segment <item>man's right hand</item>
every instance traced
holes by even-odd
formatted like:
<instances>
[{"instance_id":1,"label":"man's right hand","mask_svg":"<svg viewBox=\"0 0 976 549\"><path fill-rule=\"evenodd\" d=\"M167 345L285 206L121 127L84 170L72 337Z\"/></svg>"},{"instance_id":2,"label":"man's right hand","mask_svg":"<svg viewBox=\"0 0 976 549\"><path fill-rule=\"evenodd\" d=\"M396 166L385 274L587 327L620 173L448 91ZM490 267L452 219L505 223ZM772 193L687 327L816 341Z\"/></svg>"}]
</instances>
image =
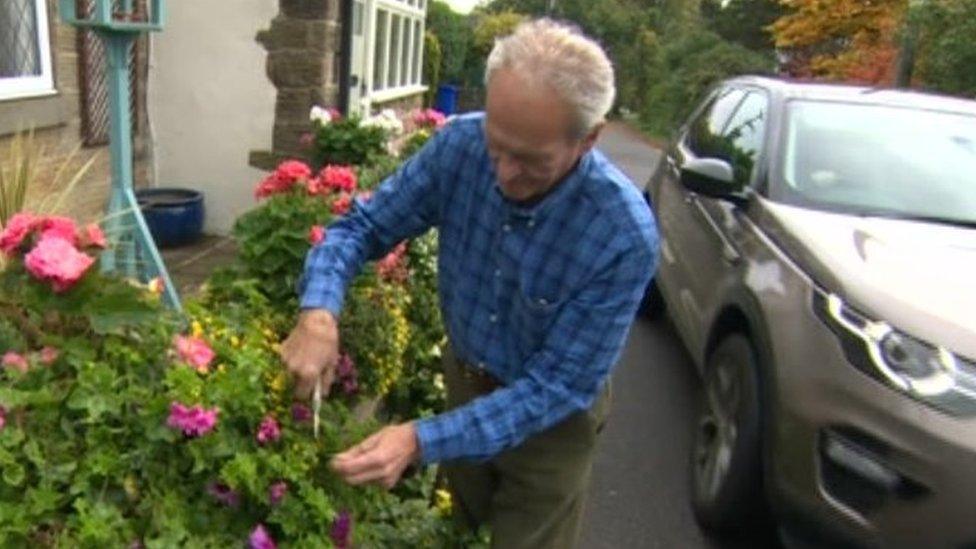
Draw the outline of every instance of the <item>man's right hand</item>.
<instances>
[{"instance_id":1,"label":"man's right hand","mask_svg":"<svg viewBox=\"0 0 976 549\"><path fill-rule=\"evenodd\" d=\"M280 354L289 371L296 379L295 396L300 399L310 398L316 382L322 383L322 395L326 395L331 387L338 358L339 341L338 326L335 318L329 311L322 309L310 309L302 312L295 327L281 346Z\"/></svg>"}]
</instances>

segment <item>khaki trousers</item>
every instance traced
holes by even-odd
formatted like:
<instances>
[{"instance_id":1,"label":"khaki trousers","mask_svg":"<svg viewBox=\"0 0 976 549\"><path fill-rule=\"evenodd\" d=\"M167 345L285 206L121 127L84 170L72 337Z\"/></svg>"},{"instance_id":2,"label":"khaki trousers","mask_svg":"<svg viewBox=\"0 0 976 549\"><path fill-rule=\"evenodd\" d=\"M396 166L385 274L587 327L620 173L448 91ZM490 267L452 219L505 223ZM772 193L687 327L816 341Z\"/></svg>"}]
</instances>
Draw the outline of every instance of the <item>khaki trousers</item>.
<instances>
[{"instance_id":1,"label":"khaki trousers","mask_svg":"<svg viewBox=\"0 0 976 549\"><path fill-rule=\"evenodd\" d=\"M492 547L500 549L572 549L577 543L586 493L589 485L596 441L608 415L610 400L610 380L589 411L577 412L549 429L528 438L519 446L506 451L485 463L451 462L441 465L453 495L456 519L465 526L474 528L487 524L492 534ZM466 365L460 364L448 350L444 363L449 408L458 407L490 391L483 380L470 375Z\"/></svg>"}]
</instances>

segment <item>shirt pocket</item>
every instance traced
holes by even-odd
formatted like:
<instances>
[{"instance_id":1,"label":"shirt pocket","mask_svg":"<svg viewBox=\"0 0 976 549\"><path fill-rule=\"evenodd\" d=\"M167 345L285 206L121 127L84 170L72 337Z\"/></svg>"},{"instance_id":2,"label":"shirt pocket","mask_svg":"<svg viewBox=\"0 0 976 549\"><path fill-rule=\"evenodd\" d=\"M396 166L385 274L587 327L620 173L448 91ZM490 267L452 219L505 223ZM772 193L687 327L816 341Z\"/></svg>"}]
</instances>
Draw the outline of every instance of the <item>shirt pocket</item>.
<instances>
[{"instance_id":1,"label":"shirt pocket","mask_svg":"<svg viewBox=\"0 0 976 549\"><path fill-rule=\"evenodd\" d=\"M540 292L518 288L514 304L515 312L514 318L517 324L516 328L519 340L525 350L532 352L540 349L556 320L563 303L560 299Z\"/></svg>"}]
</instances>

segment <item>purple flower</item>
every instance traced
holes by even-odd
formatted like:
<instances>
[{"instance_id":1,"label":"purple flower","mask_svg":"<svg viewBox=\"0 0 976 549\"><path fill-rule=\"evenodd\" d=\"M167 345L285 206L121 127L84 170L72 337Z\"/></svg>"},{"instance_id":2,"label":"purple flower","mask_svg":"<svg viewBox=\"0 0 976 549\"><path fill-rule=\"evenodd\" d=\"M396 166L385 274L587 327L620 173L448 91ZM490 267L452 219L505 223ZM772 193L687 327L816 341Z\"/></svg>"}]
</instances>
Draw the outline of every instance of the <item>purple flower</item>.
<instances>
[{"instance_id":1,"label":"purple flower","mask_svg":"<svg viewBox=\"0 0 976 549\"><path fill-rule=\"evenodd\" d=\"M231 507L236 507L239 503L239 494L234 490L225 484L218 482L214 482L207 486L207 492L215 499L222 504Z\"/></svg>"},{"instance_id":2,"label":"purple flower","mask_svg":"<svg viewBox=\"0 0 976 549\"><path fill-rule=\"evenodd\" d=\"M276 549L277 547L274 541L267 532L262 524L258 524L256 528L252 532L249 538L249 545L251 549Z\"/></svg>"},{"instance_id":3,"label":"purple flower","mask_svg":"<svg viewBox=\"0 0 976 549\"><path fill-rule=\"evenodd\" d=\"M277 441L281 435L280 427L276 419L269 415L264 418L259 426L256 436L258 443L262 445L271 442Z\"/></svg>"},{"instance_id":4,"label":"purple flower","mask_svg":"<svg viewBox=\"0 0 976 549\"><path fill-rule=\"evenodd\" d=\"M358 391L358 372L352 359L348 354L344 353L340 355L336 368L337 380L345 394L353 394Z\"/></svg>"},{"instance_id":5,"label":"purple flower","mask_svg":"<svg viewBox=\"0 0 976 549\"><path fill-rule=\"evenodd\" d=\"M217 420L218 408L214 408L207 410L198 405L188 408L184 405L177 402L172 402L170 409L170 414L167 421L167 425L172 428L180 429L186 437L192 438L201 436L207 434L215 427Z\"/></svg>"},{"instance_id":6,"label":"purple flower","mask_svg":"<svg viewBox=\"0 0 976 549\"><path fill-rule=\"evenodd\" d=\"M292 417L295 422L299 423L308 421L312 419L312 413L310 409L306 405L299 403L295 403L292 407Z\"/></svg>"},{"instance_id":7,"label":"purple flower","mask_svg":"<svg viewBox=\"0 0 976 549\"><path fill-rule=\"evenodd\" d=\"M349 545L352 526L352 518L348 511L341 511L333 523L330 534L331 539L338 549L346 549Z\"/></svg>"},{"instance_id":8,"label":"purple flower","mask_svg":"<svg viewBox=\"0 0 976 549\"><path fill-rule=\"evenodd\" d=\"M287 482L279 481L272 484L269 488L268 492L271 505L275 505L279 504L286 494L288 490Z\"/></svg>"}]
</instances>

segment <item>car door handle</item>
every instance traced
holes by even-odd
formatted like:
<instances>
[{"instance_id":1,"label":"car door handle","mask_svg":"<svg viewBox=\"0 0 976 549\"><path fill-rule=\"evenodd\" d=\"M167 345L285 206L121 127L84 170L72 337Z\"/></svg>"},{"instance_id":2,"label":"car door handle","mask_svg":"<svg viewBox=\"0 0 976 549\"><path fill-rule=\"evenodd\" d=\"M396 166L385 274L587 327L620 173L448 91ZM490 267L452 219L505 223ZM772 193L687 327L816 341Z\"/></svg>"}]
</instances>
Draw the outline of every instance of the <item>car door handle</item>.
<instances>
[{"instance_id":1,"label":"car door handle","mask_svg":"<svg viewBox=\"0 0 976 549\"><path fill-rule=\"evenodd\" d=\"M721 242L723 259L730 264L735 265L741 260L741 255L733 244L729 239L721 228L706 209L700 200L695 196L690 194L686 196L686 201L694 204L694 208L705 221Z\"/></svg>"}]
</instances>

